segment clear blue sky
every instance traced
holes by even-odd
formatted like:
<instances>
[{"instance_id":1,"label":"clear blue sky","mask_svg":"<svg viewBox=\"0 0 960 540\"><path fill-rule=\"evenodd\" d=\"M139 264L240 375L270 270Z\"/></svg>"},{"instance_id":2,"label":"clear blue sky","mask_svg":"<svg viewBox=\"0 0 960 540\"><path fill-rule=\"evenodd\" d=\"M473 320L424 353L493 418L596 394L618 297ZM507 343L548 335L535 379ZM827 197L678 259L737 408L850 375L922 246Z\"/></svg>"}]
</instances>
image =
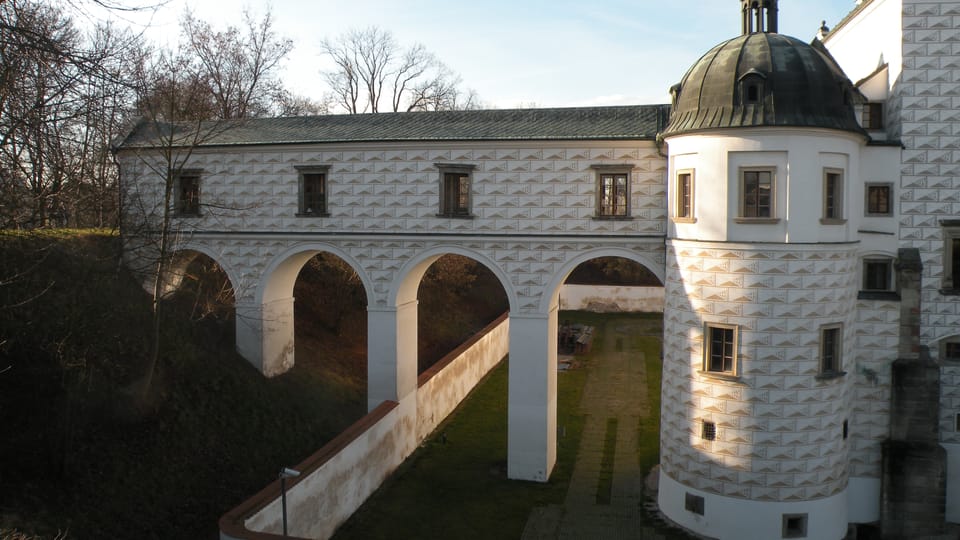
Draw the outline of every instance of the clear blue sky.
<instances>
[{"instance_id":1,"label":"clear blue sky","mask_svg":"<svg viewBox=\"0 0 960 540\"><path fill-rule=\"evenodd\" d=\"M660 1L656 0L552 0L489 0L481 2L422 0L272 0L272 8L279 32L295 40L296 47L285 67L285 80L296 92L318 99L325 89L318 71L327 66L317 47L322 38L373 25L392 31L402 44L420 42L461 75L465 86L476 90L483 102L499 108L536 105L540 107L667 103L669 89L699 57L717 43L740 34L739 1L731 0ZM157 41L177 39L177 20L188 4L197 16L219 26L239 22L242 6L248 5L254 13L264 13L267 3L256 0L246 3L218 0L172 0L155 15L148 36ZM780 32L810 42L824 19L831 28L856 5L854 0L780 0Z\"/></svg>"}]
</instances>

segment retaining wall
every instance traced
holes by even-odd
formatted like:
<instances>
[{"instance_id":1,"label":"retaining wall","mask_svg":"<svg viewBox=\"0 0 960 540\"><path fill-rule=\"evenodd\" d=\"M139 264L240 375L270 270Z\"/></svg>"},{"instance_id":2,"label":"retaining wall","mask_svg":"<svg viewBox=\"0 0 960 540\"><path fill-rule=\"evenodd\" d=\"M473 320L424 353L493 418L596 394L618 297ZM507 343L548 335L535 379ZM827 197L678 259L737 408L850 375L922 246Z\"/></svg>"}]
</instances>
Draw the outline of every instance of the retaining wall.
<instances>
[{"instance_id":1,"label":"retaining wall","mask_svg":"<svg viewBox=\"0 0 960 540\"><path fill-rule=\"evenodd\" d=\"M296 467L301 476L286 480L288 539L327 539L343 523L459 404L485 375L508 354L509 318L504 314L418 377L418 390L399 402L389 401L383 403ZM223 516L219 523L221 540L265 540L282 538L282 506L280 481L276 480L252 497Z\"/></svg>"}]
</instances>

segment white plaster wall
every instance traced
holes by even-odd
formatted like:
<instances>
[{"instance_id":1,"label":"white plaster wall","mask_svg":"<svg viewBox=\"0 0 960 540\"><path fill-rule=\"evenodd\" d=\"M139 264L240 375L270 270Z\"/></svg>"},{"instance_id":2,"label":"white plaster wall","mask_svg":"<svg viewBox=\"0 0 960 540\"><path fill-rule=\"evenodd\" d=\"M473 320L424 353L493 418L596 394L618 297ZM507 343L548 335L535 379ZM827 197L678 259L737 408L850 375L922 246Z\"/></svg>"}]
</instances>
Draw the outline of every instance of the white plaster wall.
<instances>
[{"instance_id":1,"label":"white plaster wall","mask_svg":"<svg viewBox=\"0 0 960 540\"><path fill-rule=\"evenodd\" d=\"M453 359L438 372L420 385L417 394L418 411L417 420L417 435L419 440L425 440L437 427L463 400L473 389L480 380L508 354L510 322L507 318L483 336L476 342Z\"/></svg>"},{"instance_id":2,"label":"white plaster wall","mask_svg":"<svg viewBox=\"0 0 960 540\"><path fill-rule=\"evenodd\" d=\"M775 539L783 538L783 514L808 514L806 538L821 540L841 540L847 533L848 516L846 510L847 494L842 491L831 496L814 500L794 502L772 502L740 499L701 491L682 485L661 471L659 479L658 503L661 510L675 523L689 530L708 538L720 540ZM685 510L685 497L687 493L704 497L704 516Z\"/></svg>"},{"instance_id":3,"label":"white plaster wall","mask_svg":"<svg viewBox=\"0 0 960 540\"><path fill-rule=\"evenodd\" d=\"M856 240L863 214L863 181L860 156L864 138L855 134L828 130L804 129L758 128L675 136L667 139L670 153L670 200L675 201L675 176L677 171L693 169L695 173L695 220L691 222L668 221L668 236L675 238L722 241L765 242L842 242ZM758 166L775 168L774 212L777 223L738 223L735 218L740 214L740 168ZM843 169L844 173L845 224L821 224L823 202L823 174L826 167ZM671 216L675 210L671 202Z\"/></svg>"},{"instance_id":4,"label":"white plaster wall","mask_svg":"<svg viewBox=\"0 0 960 540\"><path fill-rule=\"evenodd\" d=\"M603 312L662 312L664 301L664 287L643 287L565 284L560 291L560 310L579 310Z\"/></svg>"},{"instance_id":5,"label":"white plaster wall","mask_svg":"<svg viewBox=\"0 0 960 540\"><path fill-rule=\"evenodd\" d=\"M901 39L901 13L904 5L903 0L873 0L865 2L866 6L854 17L848 19L844 24L835 26L825 39L824 43L852 81L856 82L868 76L885 63L889 66L890 82L896 81L900 75L902 62Z\"/></svg>"}]
</instances>

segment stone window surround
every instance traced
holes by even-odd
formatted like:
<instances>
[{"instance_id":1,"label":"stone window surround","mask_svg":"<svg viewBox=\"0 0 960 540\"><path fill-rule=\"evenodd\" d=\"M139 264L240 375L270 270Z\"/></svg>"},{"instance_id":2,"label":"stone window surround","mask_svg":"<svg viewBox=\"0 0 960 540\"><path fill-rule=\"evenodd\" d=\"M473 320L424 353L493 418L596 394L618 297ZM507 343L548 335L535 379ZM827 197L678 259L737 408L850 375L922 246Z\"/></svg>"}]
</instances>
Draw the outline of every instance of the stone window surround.
<instances>
[{"instance_id":1,"label":"stone window surround","mask_svg":"<svg viewBox=\"0 0 960 540\"><path fill-rule=\"evenodd\" d=\"M777 191L777 166L743 166L738 169L738 177L737 181L738 189L738 208L737 217L733 218L735 223L746 224L776 224L781 220L777 217L777 207L776 203ZM745 172L769 172L771 177L770 180L770 192L769 196L770 216L758 217L745 216Z\"/></svg>"},{"instance_id":2,"label":"stone window surround","mask_svg":"<svg viewBox=\"0 0 960 540\"><path fill-rule=\"evenodd\" d=\"M881 300L900 301L900 296L896 289L895 282L895 258L881 255L868 255L861 258L861 285L858 295L858 299L863 300ZM873 264L882 264L887 266L887 282L884 288L868 288L868 265Z\"/></svg>"},{"instance_id":3,"label":"stone window surround","mask_svg":"<svg viewBox=\"0 0 960 540\"><path fill-rule=\"evenodd\" d=\"M958 334L939 339L937 343L937 353L938 363L941 365L949 365L951 366L960 365L960 334ZM955 357L948 355L948 348L953 349L956 353ZM950 347L950 345L954 345L954 347Z\"/></svg>"},{"instance_id":4,"label":"stone window surround","mask_svg":"<svg viewBox=\"0 0 960 540\"><path fill-rule=\"evenodd\" d=\"M808 514L805 513L801 514L782 514L782 538L807 538L807 532Z\"/></svg>"},{"instance_id":5,"label":"stone window surround","mask_svg":"<svg viewBox=\"0 0 960 540\"><path fill-rule=\"evenodd\" d=\"M954 240L960 240L960 219L944 219L939 221L942 229L943 241L943 266L942 279L940 293L946 296L956 296L960 295L960 268L954 269L952 262L954 258L953 247Z\"/></svg>"},{"instance_id":6,"label":"stone window surround","mask_svg":"<svg viewBox=\"0 0 960 540\"><path fill-rule=\"evenodd\" d=\"M434 163L439 172L439 200L437 217L459 219L472 219L475 217L472 210L473 174L477 167L475 164L455 163ZM451 174L466 178L468 189L465 213L461 213L455 212L456 208L448 208L447 197L446 177Z\"/></svg>"},{"instance_id":7,"label":"stone window surround","mask_svg":"<svg viewBox=\"0 0 960 540\"><path fill-rule=\"evenodd\" d=\"M322 217L329 216L328 208L329 203L328 199L329 189L329 175L330 165L312 165L308 166L295 166L298 173L298 208L297 217ZM323 192L324 196L322 208L313 210L308 213L305 207L305 175L316 174L324 175L321 181L323 188Z\"/></svg>"},{"instance_id":8,"label":"stone window surround","mask_svg":"<svg viewBox=\"0 0 960 540\"><path fill-rule=\"evenodd\" d=\"M820 326L819 335L820 335L818 356L820 368L819 369L818 379L829 379L838 378L847 374L843 369L844 360L843 355L843 345L844 341L843 337L843 323L831 323ZM825 354L827 343L826 338L829 332L835 332L835 341L833 344L833 366L828 369L825 365Z\"/></svg>"},{"instance_id":9,"label":"stone window surround","mask_svg":"<svg viewBox=\"0 0 960 540\"><path fill-rule=\"evenodd\" d=\"M844 170L832 167L825 167L823 170L823 201L822 216L819 223L826 225L837 225L846 223L844 208L845 204L845 199L844 195L845 187ZM838 185L834 185L831 193L829 182L832 176L837 179ZM834 215L829 215L831 212L831 207Z\"/></svg>"},{"instance_id":10,"label":"stone window surround","mask_svg":"<svg viewBox=\"0 0 960 540\"><path fill-rule=\"evenodd\" d=\"M595 175L595 184L596 194L594 219L603 220L632 220L632 206L631 202L632 196L632 172L635 166L627 164L597 164L589 166ZM605 214L601 212L602 192L602 177L605 175L622 175L626 177L625 194L625 203L624 214Z\"/></svg>"},{"instance_id":11,"label":"stone window surround","mask_svg":"<svg viewBox=\"0 0 960 540\"><path fill-rule=\"evenodd\" d=\"M864 217L891 217L893 214L893 196L894 188L892 183L884 182L869 182L865 184L864 191ZM883 188L883 187L887 188L887 212L871 212L870 197L871 188Z\"/></svg>"},{"instance_id":12,"label":"stone window surround","mask_svg":"<svg viewBox=\"0 0 960 540\"><path fill-rule=\"evenodd\" d=\"M175 206L175 215L179 217L191 218L198 217L202 215L200 210L202 197L201 196L202 192L201 188L203 169L184 168L177 172L174 177L175 182L174 186L176 198L174 202ZM183 178L195 178L194 196L196 200L190 205L194 208L186 208L184 197L182 181Z\"/></svg>"},{"instance_id":13,"label":"stone window surround","mask_svg":"<svg viewBox=\"0 0 960 540\"><path fill-rule=\"evenodd\" d=\"M674 193L675 203L673 206L673 221L679 223L697 223L695 208L695 187L696 177L694 169L681 169L676 172L676 177L674 183ZM681 177L685 175L689 175L689 184L686 189L689 191L689 201L688 208L684 208L684 201L681 195ZM681 215L684 209L687 211L688 215L684 216Z\"/></svg>"},{"instance_id":14,"label":"stone window surround","mask_svg":"<svg viewBox=\"0 0 960 540\"><path fill-rule=\"evenodd\" d=\"M737 382L740 381L740 371L739 338L740 330L739 326L730 324L715 322L705 322L703 327L702 346L703 355L702 362L702 369L698 372L706 377ZM719 371L710 369L710 362L712 351L712 329L725 330L732 330L732 369L729 371Z\"/></svg>"}]
</instances>

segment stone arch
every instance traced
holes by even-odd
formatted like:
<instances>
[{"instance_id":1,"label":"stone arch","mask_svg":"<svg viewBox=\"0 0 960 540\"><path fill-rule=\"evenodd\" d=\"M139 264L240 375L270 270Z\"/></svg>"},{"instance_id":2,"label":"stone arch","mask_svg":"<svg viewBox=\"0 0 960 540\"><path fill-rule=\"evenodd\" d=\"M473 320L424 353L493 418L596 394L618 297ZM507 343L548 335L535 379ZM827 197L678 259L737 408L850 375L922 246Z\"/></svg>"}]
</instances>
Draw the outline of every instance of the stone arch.
<instances>
[{"instance_id":1,"label":"stone arch","mask_svg":"<svg viewBox=\"0 0 960 540\"><path fill-rule=\"evenodd\" d=\"M556 308L559 302L559 292L561 286L572 271L581 264L590 260L602 257L618 257L627 259L642 265L655 275L663 285L665 281L665 269L663 264L657 262L655 258L626 248L616 247L602 247L582 252L567 262L552 276L551 280L544 289L540 300L539 309L541 313L547 313Z\"/></svg>"},{"instance_id":2,"label":"stone arch","mask_svg":"<svg viewBox=\"0 0 960 540\"><path fill-rule=\"evenodd\" d=\"M260 278L255 297L255 303L264 304L275 300L288 298L292 297L294 285L301 269L314 256L322 252L330 253L338 257L348 264L357 274L361 281L369 305L374 304L374 287L369 277L361 264L347 252L333 245L324 243L305 243L298 244L275 256L265 268Z\"/></svg>"},{"instance_id":3,"label":"stone arch","mask_svg":"<svg viewBox=\"0 0 960 540\"><path fill-rule=\"evenodd\" d=\"M460 255L476 261L483 265L495 275L506 293L510 311L513 312L519 306L516 292L508 275L496 262L484 254L480 252L454 245L442 245L428 249L412 258L405 263L397 274L388 294L387 302L388 306L402 305L411 302L417 298L417 294L420 283L425 273L434 262L441 257L448 254Z\"/></svg>"},{"instance_id":4,"label":"stone arch","mask_svg":"<svg viewBox=\"0 0 960 540\"><path fill-rule=\"evenodd\" d=\"M220 254L215 252L204 246L197 246L189 245L178 249L172 254L166 270L163 282L161 286L163 295L171 294L179 288L190 264L200 255L206 256L220 266L229 281L235 297L239 295L238 286L241 282L232 267L226 264ZM153 282L149 281L143 285L148 292L152 291Z\"/></svg>"}]
</instances>

